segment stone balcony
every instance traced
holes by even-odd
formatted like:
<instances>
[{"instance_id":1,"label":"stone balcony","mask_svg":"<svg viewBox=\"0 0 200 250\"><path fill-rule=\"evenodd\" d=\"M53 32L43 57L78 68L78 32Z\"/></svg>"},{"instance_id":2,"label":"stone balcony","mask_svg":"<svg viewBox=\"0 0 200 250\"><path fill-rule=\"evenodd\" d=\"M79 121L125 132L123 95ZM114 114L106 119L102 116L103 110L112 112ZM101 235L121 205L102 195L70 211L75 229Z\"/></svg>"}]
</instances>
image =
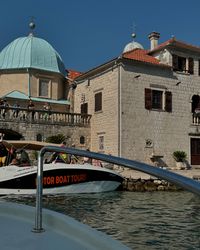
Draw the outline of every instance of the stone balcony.
<instances>
[{"instance_id":1,"label":"stone balcony","mask_svg":"<svg viewBox=\"0 0 200 250\"><path fill-rule=\"evenodd\" d=\"M19 122L17 123L24 122L38 124L42 124L66 126L73 126L86 127L90 126L90 123L91 115L85 114L75 113L71 113L55 111L34 110L29 110L26 108L2 107L0 110L0 121L15 122Z\"/></svg>"},{"instance_id":2,"label":"stone balcony","mask_svg":"<svg viewBox=\"0 0 200 250\"><path fill-rule=\"evenodd\" d=\"M200 125L200 113L193 113L192 116L192 124L195 125Z\"/></svg>"}]
</instances>

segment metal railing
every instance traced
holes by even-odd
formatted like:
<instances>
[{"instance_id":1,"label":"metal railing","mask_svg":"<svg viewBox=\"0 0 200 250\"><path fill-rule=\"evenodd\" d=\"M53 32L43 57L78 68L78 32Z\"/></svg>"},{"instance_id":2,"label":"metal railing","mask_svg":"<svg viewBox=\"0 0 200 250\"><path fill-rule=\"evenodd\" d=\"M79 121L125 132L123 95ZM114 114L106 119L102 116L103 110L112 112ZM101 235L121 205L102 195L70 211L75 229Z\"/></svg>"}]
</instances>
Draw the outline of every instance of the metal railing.
<instances>
[{"instance_id":1,"label":"metal railing","mask_svg":"<svg viewBox=\"0 0 200 250\"><path fill-rule=\"evenodd\" d=\"M99 160L111 163L129 168L143 172L167 181L179 186L185 189L198 195L200 195L200 182L194 180L190 178L174 173L170 171L152 166L145 163L140 162L123 158L87 151L73 148L65 148L50 146L45 146L40 150L38 158L37 186L36 197L36 207L35 222L35 226L33 230L35 232L43 232L44 230L42 226L42 205L43 183L42 184L43 176L43 168L44 154L47 152L58 152L81 156L83 157L85 156L94 159L99 159Z\"/></svg>"}]
</instances>

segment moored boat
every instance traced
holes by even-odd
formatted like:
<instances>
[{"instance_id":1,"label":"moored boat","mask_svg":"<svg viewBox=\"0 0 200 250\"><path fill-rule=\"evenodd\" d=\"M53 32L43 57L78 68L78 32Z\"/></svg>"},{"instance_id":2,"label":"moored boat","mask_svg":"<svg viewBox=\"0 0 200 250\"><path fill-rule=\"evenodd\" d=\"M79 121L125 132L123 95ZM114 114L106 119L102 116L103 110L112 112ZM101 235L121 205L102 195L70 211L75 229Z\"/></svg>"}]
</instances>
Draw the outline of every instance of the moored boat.
<instances>
[{"instance_id":1,"label":"moored boat","mask_svg":"<svg viewBox=\"0 0 200 250\"><path fill-rule=\"evenodd\" d=\"M116 190L120 185L123 181L123 177L115 171L101 167L90 164L82 164L78 163L74 164L69 164L58 162L51 162L43 165L43 190L44 194L55 194L78 193L85 193L104 192ZM36 184L37 166L27 166L9 165L0 168L0 195L7 194L35 194ZM36 142L32 141L3 141L7 148L12 146L16 149L20 148L24 148L28 150L39 150L43 147L48 145L52 145L54 144Z\"/></svg>"}]
</instances>

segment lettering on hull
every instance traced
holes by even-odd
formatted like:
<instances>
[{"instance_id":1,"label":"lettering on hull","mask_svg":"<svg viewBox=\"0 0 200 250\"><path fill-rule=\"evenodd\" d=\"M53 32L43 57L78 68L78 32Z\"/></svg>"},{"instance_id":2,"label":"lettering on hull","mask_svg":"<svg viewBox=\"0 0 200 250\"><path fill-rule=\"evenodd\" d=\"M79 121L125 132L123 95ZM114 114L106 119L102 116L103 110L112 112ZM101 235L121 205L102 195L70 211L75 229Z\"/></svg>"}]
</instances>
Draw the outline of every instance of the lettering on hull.
<instances>
[{"instance_id":1,"label":"lettering on hull","mask_svg":"<svg viewBox=\"0 0 200 250\"><path fill-rule=\"evenodd\" d=\"M60 187L77 184L89 182L102 181L107 181L122 182L123 178L117 175L113 175L112 173L108 173L105 171L92 170L86 169L88 170L80 169L52 169L54 170L50 170L44 171L43 176L43 185L45 189ZM23 171L20 176L15 177L17 178L12 178L8 180L2 181L0 181L0 189L35 189L36 187L36 182L37 176L36 172L24 175Z\"/></svg>"},{"instance_id":2,"label":"lettering on hull","mask_svg":"<svg viewBox=\"0 0 200 250\"><path fill-rule=\"evenodd\" d=\"M79 174L75 175L69 175L51 176L47 176L43 177L43 186L51 186L53 185L58 186L62 185L71 184L79 183L83 182L87 180L87 175L85 174Z\"/></svg>"}]
</instances>

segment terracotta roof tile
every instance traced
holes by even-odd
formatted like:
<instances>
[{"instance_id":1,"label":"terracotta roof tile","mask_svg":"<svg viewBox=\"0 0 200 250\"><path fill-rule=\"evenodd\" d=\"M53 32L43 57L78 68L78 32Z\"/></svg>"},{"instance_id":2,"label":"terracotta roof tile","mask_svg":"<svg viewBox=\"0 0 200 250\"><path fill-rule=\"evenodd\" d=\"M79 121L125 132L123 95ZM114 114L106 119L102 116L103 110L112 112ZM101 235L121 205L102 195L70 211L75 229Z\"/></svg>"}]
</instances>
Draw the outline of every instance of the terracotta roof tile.
<instances>
[{"instance_id":1,"label":"terracotta roof tile","mask_svg":"<svg viewBox=\"0 0 200 250\"><path fill-rule=\"evenodd\" d=\"M72 79L73 80L77 77L81 75L83 73L73 70L69 69L67 70L68 72L68 77Z\"/></svg>"},{"instance_id":2,"label":"terracotta roof tile","mask_svg":"<svg viewBox=\"0 0 200 250\"><path fill-rule=\"evenodd\" d=\"M152 56L148 55L148 51L147 50L139 49L134 49L134 50L124 53L123 53L122 57L128 59L137 60L135 61L140 61L144 62L158 65L159 63L160 65L159 60Z\"/></svg>"},{"instance_id":3,"label":"terracotta roof tile","mask_svg":"<svg viewBox=\"0 0 200 250\"><path fill-rule=\"evenodd\" d=\"M149 50L149 54L153 53L157 51L161 50L167 46L172 46L181 48L186 49L187 49L200 52L200 47L198 46L196 46L186 43L185 42L176 40L177 39L173 37L173 38L170 39L164 42L159 45L154 49L150 51Z\"/></svg>"},{"instance_id":4,"label":"terracotta roof tile","mask_svg":"<svg viewBox=\"0 0 200 250\"><path fill-rule=\"evenodd\" d=\"M149 50L149 53L154 52L158 50L160 50L168 45L173 43L175 39L176 38L172 38L160 44L155 48L153 50Z\"/></svg>"}]
</instances>

